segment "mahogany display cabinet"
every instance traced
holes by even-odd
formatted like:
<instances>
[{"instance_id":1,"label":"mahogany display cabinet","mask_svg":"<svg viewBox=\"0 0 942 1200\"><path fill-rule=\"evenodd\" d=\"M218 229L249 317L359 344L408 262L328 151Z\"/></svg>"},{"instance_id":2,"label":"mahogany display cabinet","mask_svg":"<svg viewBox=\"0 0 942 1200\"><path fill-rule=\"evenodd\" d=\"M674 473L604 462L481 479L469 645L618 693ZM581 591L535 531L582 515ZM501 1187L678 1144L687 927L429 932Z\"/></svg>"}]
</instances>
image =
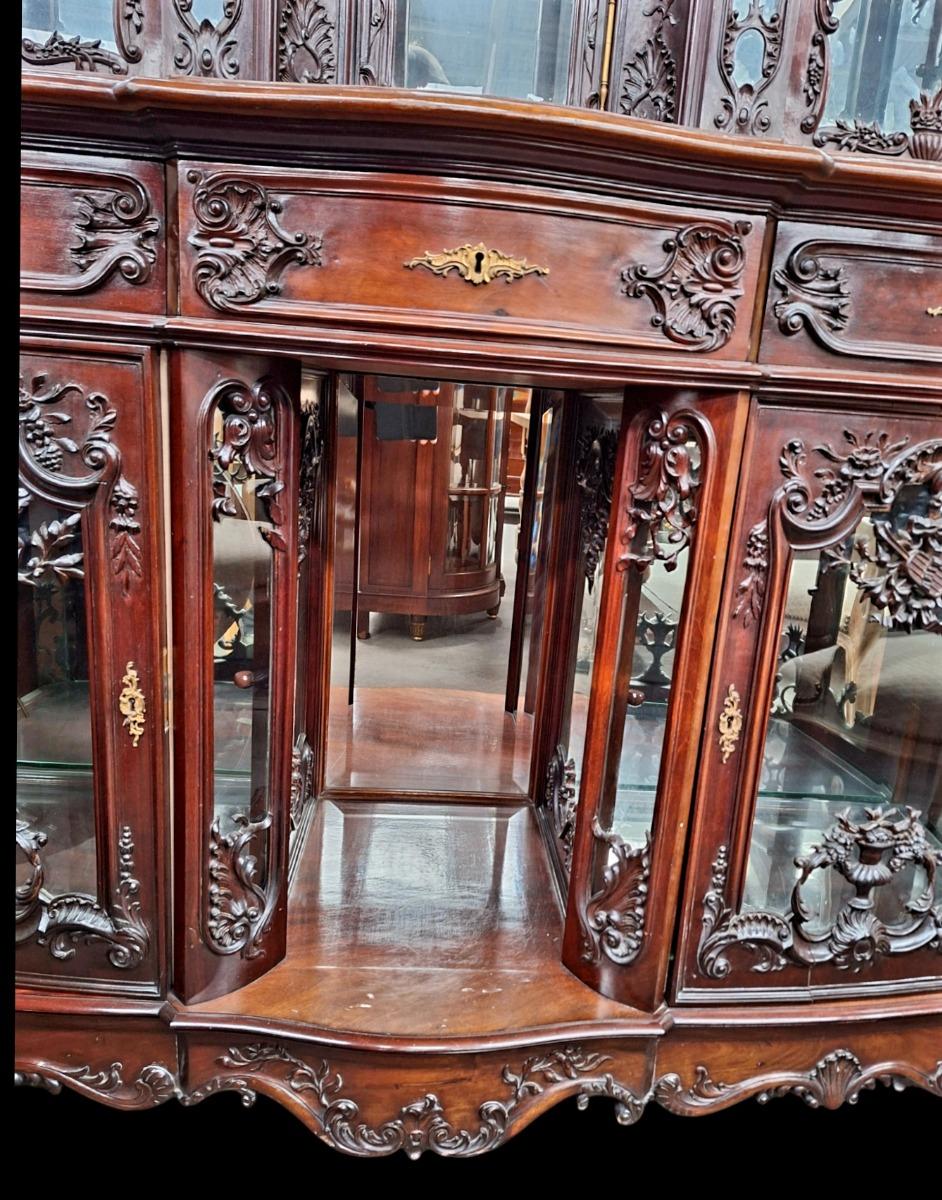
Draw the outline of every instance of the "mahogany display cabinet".
<instances>
[{"instance_id":1,"label":"mahogany display cabinet","mask_svg":"<svg viewBox=\"0 0 942 1200\"><path fill-rule=\"evenodd\" d=\"M328 1144L353 1155L473 1155L497 1146L561 1099L603 1097L629 1125L653 1102L686 1116L790 1094L833 1108L880 1084L942 1093L942 100L938 87L942 3L483 4L458 54L429 3L66 3L25 5L19 417L16 900L16 1082L132 1109L232 1092L277 1099ZM508 498L511 420L525 414L513 456L520 489Z\"/></svg>"}]
</instances>

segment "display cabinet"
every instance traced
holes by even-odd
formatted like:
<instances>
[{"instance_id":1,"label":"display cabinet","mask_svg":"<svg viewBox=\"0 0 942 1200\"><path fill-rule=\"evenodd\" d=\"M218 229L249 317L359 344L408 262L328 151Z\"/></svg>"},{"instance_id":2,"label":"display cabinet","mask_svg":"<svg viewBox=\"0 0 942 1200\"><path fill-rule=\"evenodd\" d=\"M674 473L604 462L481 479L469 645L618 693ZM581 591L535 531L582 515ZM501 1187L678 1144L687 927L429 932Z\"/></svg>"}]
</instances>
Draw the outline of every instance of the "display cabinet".
<instances>
[{"instance_id":1,"label":"display cabinet","mask_svg":"<svg viewBox=\"0 0 942 1200\"><path fill-rule=\"evenodd\" d=\"M497 1146L560 1100L605 1098L628 1126L652 1103L687 1116L794 1093L813 1107L850 1103L878 1083L942 1094L942 276L938 3L481 3L458 26L438 3L62 3L24 6L17 681L16 1082L132 1109L233 1093L274 1097L328 1144L353 1155L474 1155Z\"/></svg>"}]
</instances>

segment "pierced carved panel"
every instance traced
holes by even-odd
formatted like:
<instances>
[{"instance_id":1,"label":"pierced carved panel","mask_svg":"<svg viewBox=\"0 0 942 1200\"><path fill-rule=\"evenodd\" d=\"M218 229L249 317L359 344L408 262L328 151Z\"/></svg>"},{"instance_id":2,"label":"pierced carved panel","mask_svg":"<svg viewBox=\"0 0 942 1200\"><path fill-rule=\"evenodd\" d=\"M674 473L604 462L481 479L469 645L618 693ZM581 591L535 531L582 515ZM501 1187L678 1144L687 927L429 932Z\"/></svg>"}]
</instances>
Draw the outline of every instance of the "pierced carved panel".
<instances>
[{"instance_id":1,"label":"pierced carved panel","mask_svg":"<svg viewBox=\"0 0 942 1200\"><path fill-rule=\"evenodd\" d=\"M336 24L323 0L281 0L278 25L278 79L300 83L337 83L337 61L338 53Z\"/></svg>"},{"instance_id":2,"label":"pierced carved panel","mask_svg":"<svg viewBox=\"0 0 942 1200\"><path fill-rule=\"evenodd\" d=\"M778 0L773 10L762 0L750 0L745 15L740 16L732 0L727 0L726 18L723 37L719 49L719 76L727 94L721 98L721 111L714 116L714 126L720 130L762 137L771 127L770 103L766 93L778 71L781 55L787 0ZM737 83L737 51L745 37L757 35L762 44L761 65L758 78Z\"/></svg>"},{"instance_id":3,"label":"pierced carved panel","mask_svg":"<svg viewBox=\"0 0 942 1200\"><path fill-rule=\"evenodd\" d=\"M560 847L563 864L567 874L571 869L571 863L578 802L575 762L572 758L567 758L564 747L558 746L548 766L545 790L545 802L549 810L554 834Z\"/></svg>"},{"instance_id":4,"label":"pierced carved panel","mask_svg":"<svg viewBox=\"0 0 942 1200\"><path fill-rule=\"evenodd\" d=\"M618 433L616 429L592 426L580 432L576 454L576 483L581 496L581 538L584 572L588 589L592 589L599 564L604 554L611 511Z\"/></svg>"},{"instance_id":5,"label":"pierced carved panel","mask_svg":"<svg viewBox=\"0 0 942 1200\"><path fill-rule=\"evenodd\" d=\"M172 14L176 23L176 50L173 56L173 67L182 75L212 78L235 78L239 73L237 28L243 16L243 0L222 0L222 18L216 23L205 17L198 24L192 13L193 0L172 0Z\"/></svg>"}]
</instances>

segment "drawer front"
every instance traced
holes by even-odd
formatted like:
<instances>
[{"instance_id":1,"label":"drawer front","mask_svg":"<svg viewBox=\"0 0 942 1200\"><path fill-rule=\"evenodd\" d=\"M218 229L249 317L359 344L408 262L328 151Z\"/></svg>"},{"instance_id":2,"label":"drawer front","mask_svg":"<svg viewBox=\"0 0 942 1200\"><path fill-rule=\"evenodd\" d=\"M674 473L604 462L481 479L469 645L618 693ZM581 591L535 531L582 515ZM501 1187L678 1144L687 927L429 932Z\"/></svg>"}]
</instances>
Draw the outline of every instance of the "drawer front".
<instances>
[{"instance_id":1,"label":"drawer front","mask_svg":"<svg viewBox=\"0 0 942 1200\"><path fill-rule=\"evenodd\" d=\"M778 229L762 338L762 361L799 365L823 365L839 369L852 365L846 359L858 359L854 369L938 374L942 360L942 237L784 222Z\"/></svg>"},{"instance_id":2,"label":"drawer front","mask_svg":"<svg viewBox=\"0 0 942 1200\"><path fill-rule=\"evenodd\" d=\"M580 342L746 358L763 234L762 217L672 209L539 191L416 177L305 173L192 163L180 171L181 312L201 318L213 312L287 321L393 328L417 324L436 335L473 330L478 336Z\"/></svg>"},{"instance_id":3,"label":"drawer front","mask_svg":"<svg viewBox=\"0 0 942 1200\"><path fill-rule=\"evenodd\" d=\"M160 165L119 159L26 153L22 161L21 286L26 302L61 307L90 307L132 313L164 313L166 289L164 174Z\"/></svg>"}]
</instances>

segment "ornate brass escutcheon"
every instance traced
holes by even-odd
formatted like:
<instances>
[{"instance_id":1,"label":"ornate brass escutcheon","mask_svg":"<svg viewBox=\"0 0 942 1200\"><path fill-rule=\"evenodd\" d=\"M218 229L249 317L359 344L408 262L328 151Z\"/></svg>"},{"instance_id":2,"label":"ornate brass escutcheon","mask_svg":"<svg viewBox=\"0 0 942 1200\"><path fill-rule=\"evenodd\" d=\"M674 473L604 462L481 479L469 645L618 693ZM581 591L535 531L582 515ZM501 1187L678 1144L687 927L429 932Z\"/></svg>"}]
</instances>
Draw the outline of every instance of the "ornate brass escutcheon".
<instances>
[{"instance_id":1,"label":"ornate brass escutcheon","mask_svg":"<svg viewBox=\"0 0 942 1200\"><path fill-rule=\"evenodd\" d=\"M507 255L500 251L490 249L482 243L474 245L469 244L437 254L430 252L407 261L403 265L409 269L421 266L438 275L445 275L453 271L457 272L461 278L474 285L488 284L501 277L508 283L523 276L531 274L549 275L549 268L529 264L525 259Z\"/></svg>"}]
</instances>

